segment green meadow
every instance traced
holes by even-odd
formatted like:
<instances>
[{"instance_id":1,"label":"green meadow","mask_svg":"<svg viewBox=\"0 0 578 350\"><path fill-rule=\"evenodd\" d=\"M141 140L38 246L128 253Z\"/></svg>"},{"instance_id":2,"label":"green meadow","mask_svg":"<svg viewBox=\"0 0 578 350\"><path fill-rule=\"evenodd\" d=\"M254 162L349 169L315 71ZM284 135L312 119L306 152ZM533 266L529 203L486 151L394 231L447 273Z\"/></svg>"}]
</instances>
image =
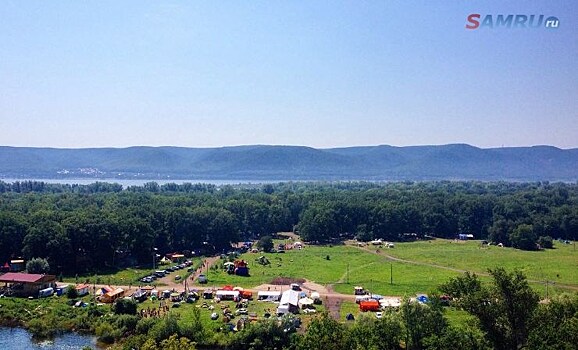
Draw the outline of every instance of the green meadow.
<instances>
[{"instance_id":1,"label":"green meadow","mask_svg":"<svg viewBox=\"0 0 578 350\"><path fill-rule=\"evenodd\" d=\"M502 248L494 246L482 247L479 241L457 242L442 239L437 240L406 243L398 243L391 249L369 246L361 248L347 245L325 246L307 246L302 250L290 250L284 253L246 253L240 257L249 263L250 277L229 275L220 268L208 270L209 285L219 286L227 284L245 287L251 287L270 282L278 277L303 278L324 285L332 285L335 291L347 294L353 294L353 286L360 285L374 293L385 295L411 296L420 293L430 293L440 284L462 273L451 269L465 270L477 273L486 281L488 269L502 266L509 270L518 269L524 273L539 293L546 294L546 281L548 281L548 292L554 294L568 289L567 286L578 288L578 254L572 245L556 243L554 249L539 251L523 251L510 248ZM263 266L257 263L256 259L261 255L265 256L272 264ZM391 260L388 256L408 261Z\"/></svg>"},{"instance_id":2,"label":"green meadow","mask_svg":"<svg viewBox=\"0 0 578 350\"><path fill-rule=\"evenodd\" d=\"M451 240L439 240L395 244L395 248L383 251L386 253L401 259L414 261L475 272L479 274L486 273L489 268L503 267L509 270L520 269L530 281L548 281L554 284L562 284L578 287L578 253L573 244L566 244L555 242L554 249L548 249L540 251L526 251L510 248L503 248L495 246L482 247L479 241L456 242Z\"/></svg>"}]
</instances>

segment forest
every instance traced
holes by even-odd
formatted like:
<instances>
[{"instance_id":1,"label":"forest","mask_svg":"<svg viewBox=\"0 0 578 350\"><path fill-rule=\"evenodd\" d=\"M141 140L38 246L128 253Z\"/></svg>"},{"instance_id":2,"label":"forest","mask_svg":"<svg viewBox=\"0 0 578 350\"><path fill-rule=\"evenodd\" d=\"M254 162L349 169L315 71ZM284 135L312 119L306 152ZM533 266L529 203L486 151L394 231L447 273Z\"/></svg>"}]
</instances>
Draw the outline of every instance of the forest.
<instances>
[{"instance_id":1,"label":"forest","mask_svg":"<svg viewBox=\"0 0 578 350\"><path fill-rule=\"evenodd\" d=\"M161 253L175 252L218 253L229 250L232 242L259 238L276 232L297 231L306 242L335 243L352 237L364 241L379 238L396 241L429 237L454 238L460 233L473 234L475 238L528 250L550 247L553 239L576 240L578 233L578 184L538 182L531 183L489 182L396 182L392 183L348 182L322 183L300 182L254 185L166 184L160 185L154 182L124 188L118 184L98 182L88 185L51 184L37 181L8 182L0 182L0 258L2 263L12 258L47 258L52 272L75 273L92 272L119 266L150 263L155 248Z\"/></svg>"}]
</instances>

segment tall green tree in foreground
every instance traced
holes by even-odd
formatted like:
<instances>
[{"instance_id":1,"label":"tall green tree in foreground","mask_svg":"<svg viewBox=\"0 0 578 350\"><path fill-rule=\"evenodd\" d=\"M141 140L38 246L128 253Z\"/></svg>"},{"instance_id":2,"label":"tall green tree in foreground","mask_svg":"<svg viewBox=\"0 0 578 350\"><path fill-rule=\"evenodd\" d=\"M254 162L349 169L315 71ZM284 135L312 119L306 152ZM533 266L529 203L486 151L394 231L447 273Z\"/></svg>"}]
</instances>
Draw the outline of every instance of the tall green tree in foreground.
<instances>
[{"instance_id":1,"label":"tall green tree in foreground","mask_svg":"<svg viewBox=\"0 0 578 350\"><path fill-rule=\"evenodd\" d=\"M578 349L578 294L563 294L554 298L547 303L540 304L531 323L531 331L528 340L528 349Z\"/></svg>"},{"instance_id":2,"label":"tall green tree in foreground","mask_svg":"<svg viewBox=\"0 0 578 350\"><path fill-rule=\"evenodd\" d=\"M313 349L322 350L349 350L349 347L347 343L348 340L345 326L341 323L334 319L326 312L312 320L306 333L299 339L297 349L300 350L309 350Z\"/></svg>"},{"instance_id":3,"label":"tall green tree in foreground","mask_svg":"<svg viewBox=\"0 0 578 350\"><path fill-rule=\"evenodd\" d=\"M485 332L488 339L492 344L494 349L501 350L519 349L526 346L530 332L530 327L538 305L539 297L537 293L531 289L524 275L519 271L507 272L502 268L497 268L489 271L493 281L492 285L487 287L478 282L476 275L467 275L454 278L440 287L443 292L455 298L459 298L458 305L477 318L480 328Z\"/></svg>"}]
</instances>

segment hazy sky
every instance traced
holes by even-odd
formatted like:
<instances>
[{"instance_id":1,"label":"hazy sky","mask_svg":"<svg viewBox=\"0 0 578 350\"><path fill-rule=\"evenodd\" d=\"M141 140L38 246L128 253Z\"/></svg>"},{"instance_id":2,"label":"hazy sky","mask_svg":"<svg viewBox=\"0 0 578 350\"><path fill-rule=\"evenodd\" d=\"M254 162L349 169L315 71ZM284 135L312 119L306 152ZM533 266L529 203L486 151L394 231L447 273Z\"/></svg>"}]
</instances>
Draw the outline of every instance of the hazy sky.
<instances>
[{"instance_id":1,"label":"hazy sky","mask_svg":"<svg viewBox=\"0 0 578 350\"><path fill-rule=\"evenodd\" d=\"M136 145L201 147L248 144L279 144L323 147L388 144L397 146L431 144L466 143L481 147L520 146L548 144L564 148L578 148L578 1L453 1L309 1L43 1L1 0L0 5L0 145L63 147L120 147ZM487 28L465 29L467 15L474 13L485 15L511 14L556 16L560 21L559 29Z\"/></svg>"}]
</instances>

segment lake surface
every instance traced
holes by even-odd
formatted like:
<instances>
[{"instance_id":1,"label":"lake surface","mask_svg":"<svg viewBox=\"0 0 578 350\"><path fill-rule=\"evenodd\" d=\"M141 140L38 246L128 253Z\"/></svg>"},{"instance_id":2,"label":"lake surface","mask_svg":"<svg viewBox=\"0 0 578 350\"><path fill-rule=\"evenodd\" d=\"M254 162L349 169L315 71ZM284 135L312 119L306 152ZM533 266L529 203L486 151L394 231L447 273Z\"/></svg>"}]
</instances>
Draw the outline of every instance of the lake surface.
<instances>
[{"instance_id":1,"label":"lake surface","mask_svg":"<svg viewBox=\"0 0 578 350\"><path fill-rule=\"evenodd\" d=\"M55 350L79 350L87 346L93 349L98 349L95 337L76 334L73 333L60 336L52 340L46 340L38 342L33 340L30 334L25 330L21 328L0 328L0 349L5 350L26 350L30 349Z\"/></svg>"}]
</instances>

